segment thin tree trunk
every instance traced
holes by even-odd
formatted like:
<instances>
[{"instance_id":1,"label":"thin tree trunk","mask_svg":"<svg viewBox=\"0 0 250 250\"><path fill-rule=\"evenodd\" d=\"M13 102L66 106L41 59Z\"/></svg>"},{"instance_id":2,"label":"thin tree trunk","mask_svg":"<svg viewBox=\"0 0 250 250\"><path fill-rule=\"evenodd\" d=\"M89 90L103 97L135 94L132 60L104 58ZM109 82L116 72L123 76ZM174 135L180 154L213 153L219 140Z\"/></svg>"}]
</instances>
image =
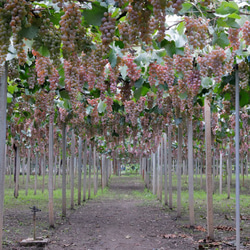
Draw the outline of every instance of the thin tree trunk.
<instances>
[{"instance_id":1,"label":"thin tree trunk","mask_svg":"<svg viewBox=\"0 0 250 250\"><path fill-rule=\"evenodd\" d=\"M168 204L170 209L174 208L173 207L172 200L172 149L171 132L171 125L169 125L168 130L168 168L169 184L169 202Z\"/></svg>"},{"instance_id":2,"label":"thin tree trunk","mask_svg":"<svg viewBox=\"0 0 250 250\"><path fill-rule=\"evenodd\" d=\"M96 156L96 146L94 146L93 151L93 164L94 174L93 178L94 186L94 195L98 194L97 193L97 185L98 185L96 181L97 181L96 179L97 171Z\"/></svg>"},{"instance_id":3,"label":"thin tree trunk","mask_svg":"<svg viewBox=\"0 0 250 250\"><path fill-rule=\"evenodd\" d=\"M205 101L205 130L206 150L206 176L207 182L206 181L207 190L207 230L208 238L212 240L214 240L213 216L213 200L212 179L212 163L211 154L212 156L211 147L211 116L210 105L209 101L206 96Z\"/></svg>"},{"instance_id":4,"label":"thin tree trunk","mask_svg":"<svg viewBox=\"0 0 250 250\"><path fill-rule=\"evenodd\" d=\"M49 201L49 226L53 228L54 228L54 218L53 199L53 161L53 123L53 117L50 117L49 130L49 174L48 183ZM45 161L44 164L45 166Z\"/></svg>"},{"instance_id":5,"label":"thin tree trunk","mask_svg":"<svg viewBox=\"0 0 250 250\"><path fill-rule=\"evenodd\" d=\"M105 156L106 155L102 154L102 191L105 187Z\"/></svg>"},{"instance_id":6,"label":"thin tree trunk","mask_svg":"<svg viewBox=\"0 0 250 250\"><path fill-rule=\"evenodd\" d=\"M182 131L182 126L180 123L178 126L178 156L177 173L177 217L180 217L181 215L181 178L182 160L182 142L183 138Z\"/></svg>"},{"instance_id":7,"label":"thin tree trunk","mask_svg":"<svg viewBox=\"0 0 250 250\"><path fill-rule=\"evenodd\" d=\"M157 191L157 197L160 202L162 201L162 165L161 156L162 158L161 151L161 145L158 146L157 161L158 176L157 174L158 178Z\"/></svg>"},{"instance_id":8,"label":"thin tree trunk","mask_svg":"<svg viewBox=\"0 0 250 250\"><path fill-rule=\"evenodd\" d=\"M2 233L3 223L4 203L4 190L5 170L5 165L6 163L5 159L6 153L5 145L6 137L6 116L7 96L7 62L5 65L5 69L4 73L0 76L0 250L2 250Z\"/></svg>"},{"instance_id":9,"label":"thin tree trunk","mask_svg":"<svg viewBox=\"0 0 250 250\"><path fill-rule=\"evenodd\" d=\"M22 174L23 186L25 182L25 177L24 179L25 173L25 157L23 157L22 162Z\"/></svg>"},{"instance_id":10,"label":"thin tree trunk","mask_svg":"<svg viewBox=\"0 0 250 250\"><path fill-rule=\"evenodd\" d=\"M20 167L20 151L19 146L16 146L15 149L15 163L14 180L15 184L14 197L17 198L18 198L19 192L19 183Z\"/></svg>"},{"instance_id":11,"label":"thin tree trunk","mask_svg":"<svg viewBox=\"0 0 250 250\"><path fill-rule=\"evenodd\" d=\"M42 193L44 193L45 185L45 179L46 165L46 154L44 151L44 154L43 161L41 157L40 162L42 170Z\"/></svg>"},{"instance_id":12,"label":"thin tree trunk","mask_svg":"<svg viewBox=\"0 0 250 250\"><path fill-rule=\"evenodd\" d=\"M59 189L62 185L61 184L61 166L62 162L61 159L61 155L59 151L59 155L58 168L58 187Z\"/></svg>"},{"instance_id":13,"label":"thin tree trunk","mask_svg":"<svg viewBox=\"0 0 250 250\"><path fill-rule=\"evenodd\" d=\"M66 136L66 125L64 122L62 125L62 217L66 217L66 166L66 143L67 145Z\"/></svg>"},{"instance_id":14,"label":"thin tree trunk","mask_svg":"<svg viewBox=\"0 0 250 250\"><path fill-rule=\"evenodd\" d=\"M57 185L57 179L56 181L57 171L57 155L55 155L54 164L54 170L53 175L54 173L54 179L53 190L55 190Z\"/></svg>"},{"instance_id":15,"label":"thin tree trunk","mask_svg":"<svg viewBox=\"0 0 250 250\"><path fill-rule=\"evenodd\" d=\"M230 193L231 189L230 191L231 181L231 169L230 171L231 163L231 159L230 146L228 152L227 167L227 196L228 194L227 198L230 199Z\"/></svg>"},{"instance_id":16,"label":"thin tree trunk","mask_svg":"<svg viewBox=\"0 0 250 250\"><path fill-rule=\"evenodd\" d=\"M168 205L168 179L167 181L168 176L167 161L167 135L168 134L164 133L163 142L163 148L164 164L164 204L167 205Z\"/></svg>"},{"instance_id":17,"label":"thin tree trunk","mask_svg":"<svg viewBox=\"0 0 250 250\"><path fill-rule=\"evenodd\" d=\"M34 190L34 195L36 195L37 187L37 182L38 168L39 164L38 166L38 152L36 152L36 154L35 158L36 156L35 161L35 175Z\"/></svg>"},{"instance_id":18,"label":"thin tree trunk","mask_svg":"<svg viewBox=\"0 0 250 250\"><path fill-rule=\"evenodd\" d=\"M92 160L92 150L91 145L90 143L89 150L89 171L88 186L88 199L92 198L91 197L91 176Z\"/></svg>"},{"instance_id":19,"label":"thin tree trunk","mask_svg":"<svg viewBox=\"0 0 250 250\"><path fill-rule=\"evenodd\" d=\"M28 194L28 184L30 181L30 162L31 154L31 150L29 147L28 152L28 158L27 162L26 175L26 180L25 193L26 197Z\"/></svg>"},{"instance_id":20,"label":"thin tree trunk","mask_svg":"<svg viewBox=\"0 0 250 250\"><path fill-rule=\"evenodd\" d=\"M203 183L203 159L201 159L200 162L200 189L202 189Z\"/></svg>"},{"instance_id":21,"label":"thin tree trunk","mask_svg":"<svg viewBox=\"0 0 250 250\"><path fill-rule=\"evenodd\" d=\"M81 188L82 172L82 139L79 135L78 146L78 205L81 205Z\"/></svg>"},{"instance_id":22,"label":"thin tree trunk","mask_svg":"<svg viewBox=\"0 0 250 250\"><path fill-rule=\"evenodd\" d=\"M87 182L86 184L87 180L86 181L87 177L87 139L85 139L84 148L83 166L84 170L83 185L83 202L87 201L86 200L86 196Z\"/></svg>"},{"instance_id":23,"label":"thin tree trunk","mask_svg":"<svg viewBox=\"0 0 250 250\"><path fill-rule=\"evenodd\" d=\"M156 185L157 187L156 182L157 181L156 174L156 155L154 152L152 156L153 166L153 195L156 195Z\"/></svg>"},{"instance_id":24,"label":"thin tree trunk","mask_svg":"<svg viewBox=\"0 0 250 250\"><path fill-rule=\"evenodd\" d=\"M11 188L12 184L12 168L13 170L12 166L14 165L13 161L14 163L14 158L13 160L11 156L8 158L10 158L9 169L9 188Z\"/></svg>"},{"instance_id":25,"label":"thin tree trunk","mask_svg":"<svg viewBox=\"0 0 250 250\"><path fill-rule=\"evenodd\" d=\"M242 181L242 185L244 188L244 167L243 158L241 158L241 169Z\"/></svg>"},{"instance_id":26,"label":"thin tree trunk","mask_svg":"<svg viewBox=\"0 0 250 250\"><path fill-rule=\"evenodd\" d=\"M222 194L222 189L223 175L223 155L221 150L220 153L220 182L219 187L220 185L219 190L220 194Z\"/></svg>"},{"instance_id":27,"label":"thin tree trunk","mask_svg":"<svg viewBox=\"0 0 250 250\"><path fill-rule=\"evenodd\" d=\"M194 209L194 189L193 170L193 131L192 118L191 116L188 120L188 178L189 196L189 222L191 227L194 226L195 222Z\"/></svg>"},{"instance_id":28,"label":"thin tree trunk","mask_svg":"<svg viewBox=\"0 0 250 250\"><path fill-rule=\"evenodd\" d=\"M74 129L72 129L71 146L71 156L70 160L71 158L70 171L71 169L70 173L70 177L71 181L70 180L71 186L71 209L74 209L74 166L75 150L75 138Z\"/></svg>"}]
</instances>

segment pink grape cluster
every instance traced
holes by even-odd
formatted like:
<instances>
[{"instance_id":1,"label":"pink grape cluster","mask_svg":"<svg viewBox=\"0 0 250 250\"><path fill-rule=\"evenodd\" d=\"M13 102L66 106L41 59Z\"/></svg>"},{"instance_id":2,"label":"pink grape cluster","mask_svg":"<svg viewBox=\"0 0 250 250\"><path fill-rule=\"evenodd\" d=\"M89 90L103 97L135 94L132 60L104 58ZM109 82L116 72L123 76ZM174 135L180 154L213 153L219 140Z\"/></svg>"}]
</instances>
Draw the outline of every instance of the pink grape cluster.
<instances>
[{"instance_id":1,"label":"pink grape cluster","mask_svg":"<svg viewBox=\"0 0 250 250\"><path fill-rule=\"evenodd\" d=\"M32 9L32 6L30 2L25 0L21 0L17 1L7 0L4 6L5 10L6 10L10 13L11 17L10 25L12 30L13 36L13 42L15 49L16 49L19 60L19 64L23 65L25 63L27 55L24 49L25 43L24 45L23 39L20 32L22 28L23 23L26 27L30 27L31 23L31 18L32 18L30 10Z\"/></svg>"},{"instance_id":2,"label":"pink grape cluster","mask_svg":"<svg viewBox=\"0 0 250 250\"><path fill-rule=\"evenodd\" d=\"M198 57L197 62L199 63L200 67L200 71L201 75L205 77L208 76L213 77L214 75L214 79L216 82L220 82L222 77L226 72L227 66L226 62L226 58L227 58L225 50L221 49L223 48L219 48L217 49L216 49L207 54L206 54L202 57Z\"/></svg>"},{"instance_id":3,"label":"pink grape cluster","mask_svg":"<svg viewBox=\"0 0 250 250\"><path fill-rule=\"evenodd\" d=\"M107 106L106 105L107 117L110 119L114 119L113 111L112 107L113 103L113 99L112 98L107 96L105 100L105 102Z\"/></svg>"},{"instance_id":4,"label":"pink grape cluster","mask_svg":"<svg viewBox=\"0 0 250 250\"><path fill-rule=\"evenodd\" d=\"M199 91L201 84L201 77L200 73L198 69L193 69L190 73L187 83L188 89L192 91L191 92L193 97L197 95L199 92Z\"/></svg>"},{"instance_id":5,"label":"pink grape cluster","mask_svg":"<svg viewBox=\"0 0 250 250\"><path fill-rule=\"evenodd\" d=\"M129 27L128 23L124 22L122 22L118 24L118 28L120 36L121 37L119 37L122 42L123 40L123 42L125 45L129 43L130 39L129 34Z\"/></svg>"},{"instance_id":6,"label":"pink grape cluster","mask_svg":"<svg viewBox=\"0 0 250 250\"><path fill-rule=\"evenodd\" d=\"M137 45L139 37L143 42L150 43L151 43L152 40L151 35L154 29L155 28L148 24L150 24L150 20L151 12L149 8L147 8L149 1L147 0L143 0L139 1L133 1L128 7L128 12L127 19L128 17L129 27L130 43L135 44Z\"/></svg>"},{"instance_id":7,"label":"pink grape cluster","mask_svg":"<svg viewBox=\"0 0 250 250\"><path fill-rule=\"evenodd\" d=\"M130 55L126 56L128 57L123 58L123 60L126 66L128 67L127 72L128 77L132 80L135 81L139 79L141 75L141 69L138 69L136 63L134 63L134 58Z\"/></svg>"},{"instance_id":8,"label":"pink grape cluster","mask_svg":"<svg viewBox=\"0 0 250 250\"><path fill-rule=\"evenodd\" d=\"M246 45L250 45L250 22L247 20L244 24L242 28L242 36L245 41Z\"/></svg>"},{"instance_id":9,"label":"pink grape cluster","mask_svg":"<svg viewBox=\"0 0 250 250\"><path fill-rule=\"evenodd\" d=\"M109 48L107 47L113 40L113 38L116 27L115 25L116 23L116 19L110 15L112 14L110 13L105 12L104 15L104 17L102 19L102 23L100 27L100 31L102 32L101 40L102 38L102 43L104 46L104 48Z\"/></svg>"},{"instance_id":10,"label":"pink grape cluster","mask_svg":"<svg viewBox=\"0 0 250 250\"><path fill-rule=\"evenodd\" d=\"M80 6L73 2L71 2L64 6L64 15L62 15L60 22L60 26L62 34L61 38L63 43L62 50L65 58L68 59L71 54L76 51L76 48L75 41L77 37L77 33L81 27L81 15Z\"/></svg>"},{"instance_id":11,"label":"pink grape cluster","mask_svg":"<svg viewBox=\"0 0 250 250\"><path fill-rule=\"evenodd\" d=\"M194 49L197 48L197 47L202 49L206 46L208 39L207 32L208 34L208 26L209 20L203 20L200 16L198 19L191 17L187 17L187 15L184 19L186 24L186 29L185 33L188 38L190 45L192 45Z\"/></svg>"},{"instance_id":12,"label":"pink grape cluster","mask_svg":"<svg viewBox=\"0 0 250 250\"><path fill-rule=\"evenodd\" d=\"M165 35L165 27L166 5L166 1L158 0L151 0L151 4L153 5L154 23L156 29L158 29L157 38L158 41L160 41L164 39Z\"/></svg>"},{"instance_id":13,"label":"pink grape cluster","mask_svg":"<svg viewBox=\"0 0 250 250\"><path fill-rule=\"evenodd\" d=\"M186 49L184 56L180 55L176 55L176 54L173 56L174 60L174 66L176 71L183 74L183 76L186 80L189 76L189 71L193 69L193 57L188 49L187 51Z\"/></svg>"},{"instance_id":14,"label":"pink grape cluster","mask_svg":"<svg viewBox=\"0 0 250 250\"><path fill-rule=\"evenodd\" d=\"M240 81L239 82L240 86L242 89L246 89L246 91L249 87L249 73L250 67L249 69L249 64L244 61L243 61L238 64L239 74Z\"/></svg>"},{"instance_id":15,"label":"pink grape cluster","mask_svg":"<svg viewBox=\"0 0 250 250\"><path fill-rule=\"evenodd\" d=\"M40 47L44 46L44 47L48 48L48 49L50 53L50 59L53 60L54 65L59 66L61 62L60 59L61 40L61 36L59 30L60 29L55 28L54 24L51 22L50 17L49 19L45 13L42 19L42 23L39 30L39 34L34 39L33 48L37 51L39 51Z\"/></svg>"},{"instance_id":16,"label":"pink grape cluster","mask_svg":"<svg viewBox=\"0 0 250 250\"><path fill-rule=\"evenodd\" d=\"M127 101L127 99L124 103L125 111L127 115L126 118L126 122L130 122L128 121L130 120L132 124L132 126L136 126L137 122L137 115L136 108L136 104L133 100Z\"/></svg>"},{"instance_id":17,"label":"pink grape cluster","mask_svg":"<svg viewBox=\"0 0 250 250\"><path fill-rule=\"evenodd\" d=\"M182 5L184 2L184 0L169 0L171 1L167 1L167 7L172 7L174 9L174 13L176 14L182 9Z\"/></svg>"},{"instance_id":18,"label":"pink grape cluster","mask_svg":"<svg viewBox=\"0 0 250 250\"><path fill-rule=\"evenodd\" d=\"M238 50L240 45L239 36L240 29L229 28L228 33L228 38L231 44L231 46L233 49L234 50Z\"/></svg>"},{"instance_id":19,"label":"pink grape cluster","mask_svg":"<svg viewBox=\"0 0 250 250\"><path fill-rule=\"evenodd\" d=\"M35 66L37 75L37 80L40 85L43 85L46 79L47 76L50 83L50 88L51 90L55 90L56 89L59 82L59 74L57 70L52 64L49 59L49 58L41 56L39 53L33 50L33 54L36 58L35 62Z\"/></svg>"},{"instance_id":20,"label":"pink grape cluster","mask_svg":"<svg viewBox=\"0 0 250 250\"><path fill-rule=\"evenodd\" d=\"M97 125L99 122L98 106L98 104L99 98L95 98L97 99L87 99L88 102L93 108L91 115L91 121L93 125Z\"/></svg>"},{"instance_id":21,"label":"pink grape cluster","mask_svg":"<svg viewBox=\"0 0 250 250\"><path fill-rule=\"evenodd\" d=\"M172 86L174 79L174 73L169 67L167 64L163 65L162 65L155 63L151 63L149 66L149 77L148 79L150 84L153 85L158 85L162 84L163 86L166 82L168 85L168 86Z\"/></svg>"}]
</instances>

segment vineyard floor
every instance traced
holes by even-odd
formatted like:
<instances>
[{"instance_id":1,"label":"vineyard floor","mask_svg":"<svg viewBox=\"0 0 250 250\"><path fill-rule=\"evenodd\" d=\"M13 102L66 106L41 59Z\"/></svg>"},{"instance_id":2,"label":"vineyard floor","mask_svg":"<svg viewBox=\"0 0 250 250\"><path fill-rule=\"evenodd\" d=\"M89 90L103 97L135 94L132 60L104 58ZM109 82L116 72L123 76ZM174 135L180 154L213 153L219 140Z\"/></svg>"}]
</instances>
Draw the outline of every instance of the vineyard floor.
<instances>
[{"instance_id":1,"label":"vineyard floor","mask_svg":"<svg viewBox=\"0 0 250 250\"><path fill-rule=\"evenodd\" d=\"M197 220L195 228L188 228L188 211L180 218L176 218L176 209L170 210L167 206L163 206L152 194L144 189L144 185L140 176L123 176L119 177L112 177L108 188L94 198L90 200L70 213L66 219L58 221L55 229L46 230L45 225L41 225L41 218L38 222L39 226L38 230L40 235L45 235L49 238L50 242L45 248L39 249L51 250L69 249L70 250L129 250L133 249L138 250L160 250L175 249L179 250L204 249L235 249L233 246L235 239L235 232L230 230L234 225L234 221L226 219L219 214L215 214L215 222L216 226L221 218L224 226L215 230L216 242L210 243L205 242L206 236L206 221L205 216L195 215ZM27 234L25 225L16 225L24 231L19 231L19 237L23 235ZM16 245L10 245L5 249L26 249ZM17 213L13 218L12 222L22 220ZM30 220L31 215L27 214L26 220ZM249 245L241 249L249 249ZM27 248L30 249L38 249L40 248Z\"/></svg>"}]
</instances>

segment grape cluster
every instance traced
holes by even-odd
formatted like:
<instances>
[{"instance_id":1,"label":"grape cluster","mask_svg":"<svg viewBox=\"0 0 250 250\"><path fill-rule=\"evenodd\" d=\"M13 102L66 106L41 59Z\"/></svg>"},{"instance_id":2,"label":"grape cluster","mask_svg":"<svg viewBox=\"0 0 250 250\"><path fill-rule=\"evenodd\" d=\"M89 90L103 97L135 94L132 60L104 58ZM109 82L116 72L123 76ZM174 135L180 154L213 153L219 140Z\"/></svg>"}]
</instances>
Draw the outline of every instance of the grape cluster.
<instances>
[{"instance_id":1,"label":"grape cluster","mask_svg":"<svg viewBox=\"0 0 250 250\"><path fill-rule=\"evenodd\" d=\"M121 8L129 3L129 0L115 0L115 1L117 4L119 8Z\"/></svg>"},{"instance_id":2,"label":"grape cluster","mask_svg":"<svg viewBox=\"0 0 250 250\"><path fill-rule=\"evenodd\" d=\"M129 27L130 43L133 44L137 44L138 42L138 38L147 43L151 43L152 40L151 35L153 33L154 27L153 28L151 24L150 26L150 20L151 12L148 8L149 2L148 0L144 0L140 1L133 1L128 7L128 13L127 17L129 22Z\"/></svg>"},{"instance_id":3,"label":"grape cluster","mask_svg":"<svg viewBox=\"0 0 250 250\"><path fill-rule=\"evenodd\" d=\"M26 59L26 54L24 50L24 44L23 39L20 32L22 28L22 26L29 27L31 24L31 19L32 17L30 11L32 7L31 3L28 2L30 1L23 0L17 1L7 0L4 6L5 10L10 13L11 17L10 25L12 30L13 36L13 44L17 52L17 53L19 60L19 64L23 65L25 63Z\"/></svg>"},{"instance_id":4,"label":"grape cluster","mask_svg":"<svg viewBox=\"0 0 250 250\"><path fill-rule=\"evenodd\" d=\"M19 59L15 58L11 60L10 60L8 64L8 76L10 80L14 80L19 77L19 69L18 60Z\"/></svg>"},{"instance_id":5,"label":"grape cluster","mask_svg":"<svg viewBox=\"0 0 250 250\"><path fill-rule=\"evenodd\" d=\"M11 31L11 27L9 24L11 20L11 13L5 9L4 8L0 8L0 32L1 36L0 43L0 64L1 66L4 62L7 54L10 43Z\"/></svg>"},{"instance_id":6,"label":"grape cluster","mask_svg":"<svg viewBox=\"0 0 250 250\"><path fill-rule=\"evenodd\" d=\"M240 29L237 29L229 28L228 33L228 38L231 44L231 46L233 49L234 50L238 50L240 45L239 36Z\"/></svg>"},{"instance_id":7,"label":"grape cluster","mask_svg":"<svg viewBox=\"0 0 250 250\"><path fill-rule=\"evenodd\" d=\"M126 121L127 122L131 121L132 126L136 126L137 122L137 116L136 107L136 103L132 100L128 101L126 101L124 102L125 110L126 114L127 112Z\"/></svg>"},{"instance_id":8,"label":"grape cluster","mask_svg":"<svg viewBox=\"0 0 250 250\"><path fill-rule=\"evenodd\" d=\"M95 99L87 99L88 102L93 108L91 115L91 121L93 125L97 125L99 122L98 106L98 101L99 99L97 98Z\"/></svg>"},{"instance_id":9,"label":"grape cluster","mask_svg":"<svg viewBox=\"0 0 250 250\"><path fill-rule=\"evenodd\" d=\"M168 86L172 86L174 79L174 73L169 67L167 64L163 65L162 65L155 63L151 63L149 66L149 77L148 79L150 84L153 85L158 85L162 84L163 86L166 82L168 85Z\"/></svg>"},{"instance_id":10,"label":"grape cluster","mask_svg":"<svg viewBox=\"0 0 250 250\"><path fill-rule=\"evenodd\" d=\"M199 63L200 67L200 72L202 76L207 76L214 77L215 82L219 82L221 81L221 77L226 73L226 68L227 70L228 66L226 63L226 58L227 58L225 50L224 50L221 48L217 49L216 49L207 54L206 54L202 57L198 57L197 62Z\"/></svg>"},{"instance_id":11,"label":"grape cluster","mask_svg":"<svg viewBox=\"0 0 250 250\"><path fill-rule=\"evenodd\" d=\"M135 62L134 64L134 58L130 55L126 56L128 57L123 58L123 61L128 68L127 70L127 74L130 79L134 81L138 80L140 78L141 74L141 69L137 69L137 66Z\"/></svg>"},{"instance_id":12,"label":"grape cluster","mask_svg":"<svg viewBox=\"0 0 250 250\"><path fill-rule=\"evenodd\" d=\"M154 105L154 102L155 96L153 92L148 92L147 95L147 107L148 109L152 109Z\"/></svg>"},{"instance_id":13,"label":"grape cluster","mask_svg":"<svg viewBox=\"0 0 250 250\"><path fill-rule=\"evenodd\" d=\"M50 19L44 12L42 20L42 24L41 24L38 36L34 38L33 48L37 51L39 51L40 47L47 47L50 53L50 59L54 61L54 65L59 66L60 64L60 58L61 38L60 31L56 28L50 20Z\"/></svg>"},{"instance_id":14,"label":"grape cluster","mask_svg":"<svg viewBox=\"0 0 250 250\"><path fill-rule=\"evenodd\" d=\"M188 38L189 43L194 47L192 48L198 48L196 47L203 49L207 43L208 39L207 38L208 26L209 20L204 21L200 16L198 19L196 19L191 17L187 17L187 15L184 19L186 24L186 29L185 33Z\"/></svg>"},{"instance_id":15,"label":"grape cluster","mask_svg":"<svg viewBox=\"0 0 250 250\"><path fill-rule=\"evenodd\" d=\"M33 89L37 81L36 76L36 68L34 67L29 67L29 71L28 76L29 76L27 80L27 82L29 86L30 89Z\"/></svg>"},{"instance_id":16,"label":"grape cluster","mask_svg":"<svg viewBox=\"0 0 250 250\"><path fill-rule=\"evenodd\" d=\"M167 6L168 8L171 7L174 9L174 13L176 14L182 9L182 5L184 2L184 0L170 0L172 1L167 1Z\"/></svg>"},{"instance_id":17,"label":"grape cluster","mask_svg":"<svg viewBox=\"0 0 250 250\"><path fill-rule=\"evenodd\" d=\"M166 1L158 0L151 0L151 4L153 5L153 9L154 19L155 28L158 29L157 38L158 41L160 41L164 39L165 35L165 22L166 10L165 12L166 6Z\"/></svg>"},{"instance_id":18,"label":"grape cluster","mask_svg":"<svg viewBox=\"0 0 250 250\"><path fill-rule=\"evenodd\" d=\"M61 38L63 45L62 47L63 55L67 60L72 54L72 53L76 51L76 46L75 42L77 33L81 27L81 14L79 5L73 2L71 2L64 6L64 14L61 18L60 22L59 23L61 27L61 30L62 34Z\"/></svg>"},{"instance_id":19,"label":"grape cluster","mask_svg":"<svg viewBox=\"0 0 250 250\"><path fill-rule=\"evenodd\" d=\"M122 22L118 24L118 28L120 36L121 37L119 37L121 41L125 44L128 44L130 40L129 35L129 27L128 23L124 22Z\"/></svg>"},{"instance_id":20,"label":"grape cluster","mask_svg":"<svg viewBox=\"0 0 250 250\"><path fill-rule=\"evenodd\" d=\"M114 94L117 92L117 77L115 72L112 68L109 62L107 65L108 72L106 72L106 77L109 83L110 92Z\"/></svg>"},{"instance_id":21,"label":"grape cluster","mask_svg":"<svg viewBox=\"0 0 250 250\"><path fill-rule=\"evenodd\" d=\"M37 80L40 85L43 85L46 80L47 76L50 83L50 88L51 90L55 90L59 81L59 74L57 70L54 67L49 59L49 58L41 56L39 53L33 50L33 55L36 57L35 64L37 75Z\"/></svg>"},{"instance_id":22,"label":"grape cluster","mask_svg":"<svg viewBox=\"0 0 250 250\"><path fill-rule=\"evenodd\" d=\"M130 81L124 81L122 86L118 88L120 88L121 99L123 102L130 99L131 93L131 86L129 82Z\"/></svg>"},{"instance_id":23,"label":"grape cluster","mask_svg":"<svg viewBox=\"0 0 250 250\"><path fill-rule=\"evenodd\" d=\"M184 56L180 55L176 55L176 53L173 57L174 61L174 66L176 71L183 74L183 78L186 79L189 77L189 73L193 68L193 57L188 49L187 51L186 49Z\"/></svg>"},{"instance_id":24,"label":"grape cluster","mask_svg":"<svg viewBox=\"0 0 250 250\"><path fill-rule=\"evenodd\" d=\"M242 28L242 36L245 41L246 45L250 45L250 22L247 20L244 24Z\"/></svg>"},{"instance_id":25,"label":"grape cluster","mask_svg":"<svg viewBox=\"0 0 250 250\"><path fill-rule=\"evenodd\" d=\"M112 107L113 103L113 99L112 98L107 96L105 102L107 106L106 105L107 117L112 120L113 119L114 119L113 111Z\"/></svg>"},{"instance_id":26,"label":"grape cluster","mask_svg":"<svg viewBox=\"0 0 250 250\"><path fill-rule=\"evenodd\" d=\"M111 13L104 12L104 17L102 19L102 23L100 27L100 31L102 32L102 36L101 37L103 46L107 49L109 44L113 41L113 38L116 26L115 27L116 19L112 17L111 18Z\"/></svg>"},{"instance_id":27,"label":"grape cluster","mask_svg":"<svg viewBox=\"0 0 250 250\"><path fill-rule=\"evenodd\" d=\"M85 58L85 63L87 70L87 74L86 76L89 87L89 89L98 88L101 92L101 96L107 90L107 86L105 83L105 67L108 63L107 59L103 59L102 56L102 48L101 46L97 46L97 48L91 52L91 54Z\"/></svg>"},{"instance_id":28,"label":"grape cluster","mask_svg":"<svg viewBox=\"0 0 250 250\"><path fill-rule=\"evenodd\" d=\"M244 61L242 61L242 62L238 64L239 74L240 81L239 82L240 86L242 89L246 89L246 91L249 86L249 70L250 72L249 64Z\"/></svg>"},{"instance_id":29,"label":"grape cluster","mask_svg":"<svg viewBox=\"0 0 250 250\"><path fill-rule=\"evenodd\" d=\"M193 69L190 73L187 83L189 90L191 90L192 95L193 97L197 95L199 92L199 91L201 84L201 77L200 73L198 69Z\"/></svg>"}]
</instances>

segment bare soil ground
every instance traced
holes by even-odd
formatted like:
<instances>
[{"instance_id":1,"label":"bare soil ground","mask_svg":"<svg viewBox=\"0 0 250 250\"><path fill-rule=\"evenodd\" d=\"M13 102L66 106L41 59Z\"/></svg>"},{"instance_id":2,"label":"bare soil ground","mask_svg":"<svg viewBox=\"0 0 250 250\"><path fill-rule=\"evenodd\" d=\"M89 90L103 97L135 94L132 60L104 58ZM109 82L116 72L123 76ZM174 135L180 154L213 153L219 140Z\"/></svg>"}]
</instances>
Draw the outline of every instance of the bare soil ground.
<instances>
[{"instance_id":1,"label":"bare soil ground","mask_svg":"<svg viewBox=\"0 0 250 250\"><path fill-rule=\"evenodd\" d=\"M235 249L234 245L235 239L235 232L230 230L235 222L227 220L228 224L221 228L217 228L215 231L217 242L210 243L206 241L206 218L200 216L196 223L199 225L194 228L188 228L188 212L185 210L185 216L176 219L176 211L170 210L154 199L144 189L144 185L140 176L123 176L112 178L108 189L104 191L103 195L97 197L89 201L75 210L64 220L59 219L59 214L56 214L57 225L55 229L47 230L46 223L42 224L42 220L46 220L46 214L38 214L38 236L48 237L51 241L45 248L31 247L27 249L34 249L57 250L63 249L74 250L110 250L108 249L124 250L137 249L135 250L172 249L184 250L199 249ZM5 221L9 229L5 233L9 235L11 230L18 229L13 236L8 236L12 243L6 244L3 249L9 249L16 250L25 248L18 245L17 241L25 237L25 235L32 235L30 224L31 217L30 213L20 215L17 209L15 214L6 212ZM218 220L226 221L222 214L215 218L215 224L217 225ZM250 249L250 245L246 244L242 249Z\"/></svg>"}]
</instances>

